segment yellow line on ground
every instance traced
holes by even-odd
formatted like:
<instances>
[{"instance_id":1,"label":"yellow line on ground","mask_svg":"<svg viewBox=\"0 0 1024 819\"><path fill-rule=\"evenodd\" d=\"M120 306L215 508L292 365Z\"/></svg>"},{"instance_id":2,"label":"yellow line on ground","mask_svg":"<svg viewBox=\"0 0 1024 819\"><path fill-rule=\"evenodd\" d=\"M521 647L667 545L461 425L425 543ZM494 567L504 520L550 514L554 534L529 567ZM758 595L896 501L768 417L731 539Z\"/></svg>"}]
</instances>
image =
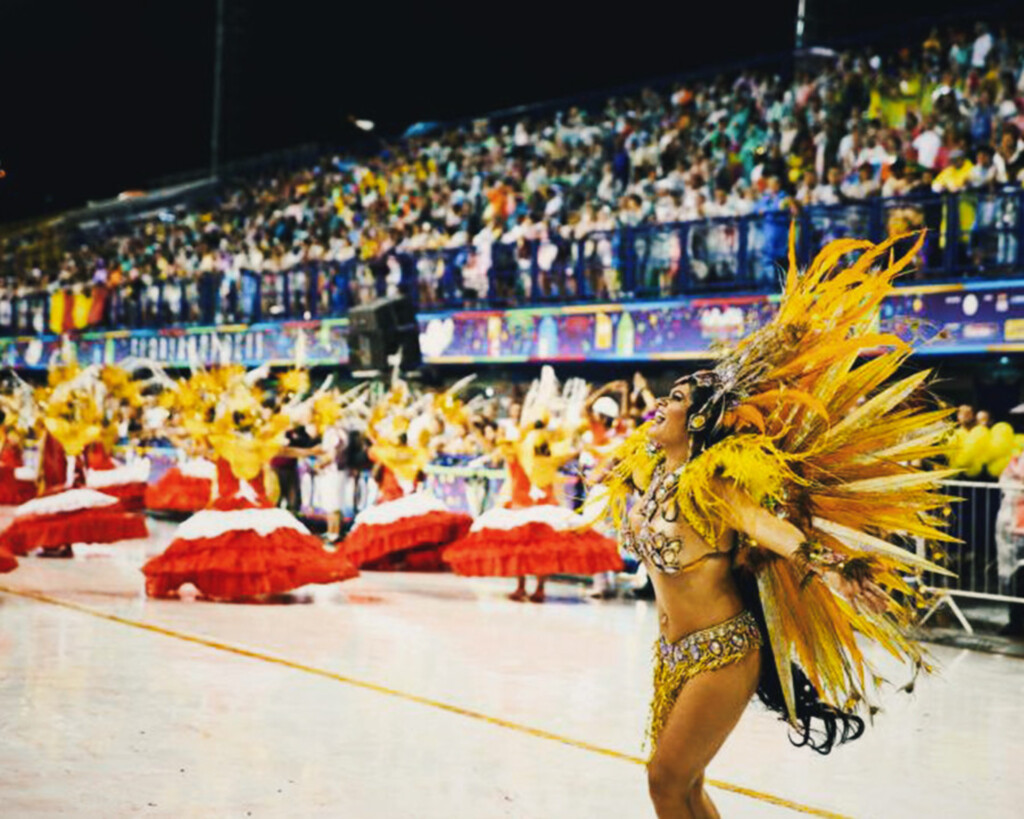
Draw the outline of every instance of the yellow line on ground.
<instances>
[{"instance_id":1,"label":"yellow line on ground","mask_svg":"<svg viewBox=\"0 0 1024 819\"><path fill-rule=\"evenodd\" d=\"M21 590L0 584L0 592L68 609L108 621L241 656L288 668L430 707L522 733L613 758L642 765L647 763L643 758L479 712L452 704L359 679L261 652L106 612L39 592ZM739 794L800 813L831 819L849 819L840 814L808 806L752 789L708 778L705 783L718 789Z\"/></svg>"}]
</instances>

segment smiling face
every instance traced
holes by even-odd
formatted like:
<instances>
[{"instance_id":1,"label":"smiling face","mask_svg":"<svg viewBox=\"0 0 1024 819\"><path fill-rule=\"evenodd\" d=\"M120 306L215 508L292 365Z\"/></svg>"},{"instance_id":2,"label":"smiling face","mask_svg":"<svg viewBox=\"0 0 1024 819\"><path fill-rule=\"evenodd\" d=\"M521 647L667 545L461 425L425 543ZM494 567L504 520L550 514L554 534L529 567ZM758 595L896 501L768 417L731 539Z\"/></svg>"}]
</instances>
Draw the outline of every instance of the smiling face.
<instances>
[{"instance_id":1,"label":"smiling face","mask_svg":"<svg viewBox=\"0 0 1024 819\"><path fill-rule=\"evenodd\" d=\"M649 436L651 441L664 447L680 446L686 442L688 434L687 430L688 414L691 404L692 385L688 383L674 385L668 396L658 399L654 418L649 429Z\"/></svg>"}]
</instances>

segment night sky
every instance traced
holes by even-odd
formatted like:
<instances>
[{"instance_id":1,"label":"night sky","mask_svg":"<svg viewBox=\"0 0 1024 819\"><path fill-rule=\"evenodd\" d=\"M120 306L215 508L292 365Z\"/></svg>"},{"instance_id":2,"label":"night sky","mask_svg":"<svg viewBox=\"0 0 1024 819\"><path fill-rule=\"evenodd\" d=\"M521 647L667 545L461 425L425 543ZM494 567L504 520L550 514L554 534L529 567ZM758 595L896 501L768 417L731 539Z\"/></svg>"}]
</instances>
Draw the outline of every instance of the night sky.
<instances>
[{"instance_id":1,"label":"night sky","mask_svg":"<svg viewBox=\"0 0 1024 819\"><path fill-rule=\"evenodd\" d=\"M349 113L374 120L383 133L396 133L413 121L460 118L510 106L598 90L792 49L796 0L753 4L712 3L575 3L563 9L550 2L449 3L433 8L381 3L318 3L302 0L268 3L255 0L227 0L222 155L226 161L313 141L333 146L345 143ZM0 102L0 223L51 213L208 165L209 156L216 0L175 0L171 3L110 0L94 3L24 0L0 2ZM899 25L914 16L913 4L901 4L894 18L891 3L808 0L817 39L826 40ZM964 4L933 1L925 6L934 14Z\"/></svg>"}]
</instances>

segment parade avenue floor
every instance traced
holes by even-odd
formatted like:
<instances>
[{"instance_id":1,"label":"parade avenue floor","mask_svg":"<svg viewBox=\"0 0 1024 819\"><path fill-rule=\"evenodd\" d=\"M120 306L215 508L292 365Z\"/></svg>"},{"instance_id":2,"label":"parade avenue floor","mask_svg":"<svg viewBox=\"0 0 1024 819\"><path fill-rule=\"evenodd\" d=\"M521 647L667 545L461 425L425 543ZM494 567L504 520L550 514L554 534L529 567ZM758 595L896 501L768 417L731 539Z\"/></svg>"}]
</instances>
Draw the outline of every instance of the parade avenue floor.
<instances>
[{"instance_id":1,"label":"parade avenue floor","mask_svg":"<svg viewBox=\"0 0 1024 819\"><path fill-rule=\"evenodd\" d=\"M166 545L173 525L152 521L149 541L77 548L74 560L25 559L0 585L0 816L286 817L549 818L653 816L647 796L642 744L656 624L652 603L588 600L580 586L552 584L547 604L517 604L505 599L514 581L471 580L445 575L367 573L347 583L303 590L307 601L290 605L237 605L145 599L139 565ZM1024 794L1024 663L1018 658L933 646L940 674L919 681L912 697L887 688L883 708L864 738L825 757L789 745L783 725L753 704L707 773L722 817L1018 817Z\"/></svg>"}]
</instances>

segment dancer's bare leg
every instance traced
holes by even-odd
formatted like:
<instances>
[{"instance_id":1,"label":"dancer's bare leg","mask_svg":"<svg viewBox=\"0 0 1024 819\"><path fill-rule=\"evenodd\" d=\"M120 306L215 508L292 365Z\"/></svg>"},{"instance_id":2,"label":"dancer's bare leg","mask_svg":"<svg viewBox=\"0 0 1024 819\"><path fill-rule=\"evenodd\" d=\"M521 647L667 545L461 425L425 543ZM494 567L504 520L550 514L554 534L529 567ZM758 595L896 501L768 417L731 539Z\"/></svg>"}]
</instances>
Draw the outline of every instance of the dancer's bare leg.
<instances>
[{"instance_id":1,"label":"dancer's bare leg","mask_svg":"<svg viewBox=\"0 0 1024 819\"><path fill-rule=\"evenodd\" d=\"M649 791L658 819L718 819L719 815L704 788L704 771L738 722L748 702L756 689L759 675L760 653L754 652L736 663L712 672L700 674L687 682L674 705L659 739L657 749L648 766Z\"/></svg>"},{"instance_id":2,"label":"dancer's bare leg","mask_svg":"<svg viewBox=\"0 0 1024 819\"><path fill-rule=\"evenodd\" d=\"M327 533L328 539L332 542L336 541L340 536L341 512L332 512L327 515Z\"/></svg>"},{"instance_id":3,"label":"dancer's bare leg","mask_svg":"<svg viewBox=\"0 0 1024 819\"><path fill-rule=\"evenodd\" d=\"M518 584L516 590L508 598L516 602L521 602L527 600L526 583L526 577L521 575L518 579Z\"/></svg>"},{"instance_id":4,"label":"dancer's bare leg","mask_svg":"<svg viewBox=\"0 0 1024 819\"><path fill-rule=\"evenodd\" d=\"M545 588L546 576L537 576L537 583L535 591L530 598L531 602L541 603L545 601Z\"/></svg>"}]
</instances>

